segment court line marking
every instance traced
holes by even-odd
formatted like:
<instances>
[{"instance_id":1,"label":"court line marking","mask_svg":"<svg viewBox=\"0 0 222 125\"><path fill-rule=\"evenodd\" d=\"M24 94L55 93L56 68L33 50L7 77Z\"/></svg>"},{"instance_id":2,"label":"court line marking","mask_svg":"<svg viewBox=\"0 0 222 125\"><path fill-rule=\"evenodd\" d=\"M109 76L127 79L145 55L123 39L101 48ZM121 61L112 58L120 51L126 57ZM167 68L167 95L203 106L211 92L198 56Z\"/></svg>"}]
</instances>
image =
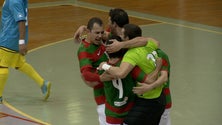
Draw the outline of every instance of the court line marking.
<instances>
[{"instance_id":1,"label":"court line marking","mask_svg":"<svg viewBox=\"0 0 222 125\"><path fill-rule=\"evenodd\" d=\"M31 119L23 118L15 115L7 114L9 113L0 112L0 114L4 117L0 117L0 118L9 117L10 117L24 121L25 121L38 124L41 125L46 125L39 122L35 121ZM21 114L20 113L20 115L21 115Z\"/></svg>"},{"instance_id":2,"label":"court line marking","mask_svg":"<svg viewBox=\"0 0 222 125\"><path fill-rule=\"evenodd\" d=\"M203 31L208 32L214 33L217 34L221 34L222 36L222 32L208 29L207 28L203 28L195 26L191 26L183 24L175 23L168 21L163 21L164 19L163 20L151 18L144 17L138 16L133 15L128 13L130 17L138 18L139 19L148 20L153 21L158 23L156 24L165 24L172 25L180 27L190 28L190 29ZM99 8L92 7L85 5L79 5L82 4L89 4L99 6L102 8L106 8L110 9L113 7L109 7L107 6L101 7L102 5L84 2L80 2L82 1L74 3L72 2L66 2L65 4L63 3L58 2L55 4L54 5L50 5L46 3L45 5L35 6L35 8L42 7L50 7L62 5L69 5L77 7L85 8L89 9L94 10L105 12L109 13L107 12L110 10L97 9ZM195 25L199 24L201 25L208 26L205 24L196 23L184 20L180 20L188 23L193 23ZM146 13L143 13L138 11L126 10L128 12L134 12L144 14ZM169 19L178 20L180 19L173 18L167 18ZM156 15L153 15L161 18L165 18L164 17ZM219 28L221 27L211 26L214 27ZM146 15L150 16L148 14L146 14ZM149 25L148 23L147 25Z\"/></svg>"},{"instance_id":3,"label":"court line marking","mask_svg":"<svg viewBox=\"0 0 222 125\"><path fill-rule=\"evenodd\" d=\"M153 21L158 23L155 24L159 25L157 24L165 24L172 25L180 27L190 28L190 29L203 31L208 32L214 33L217 34L221 34L222 36L222 32L217 31L213 30L211 30L204 28L192 26L190 26L182 24L174 23L160 20L151 18L137 16L130 14L128 15L135 18L137 18L147 20ZM108 13L107 11L95 8L85 6L81 5L79 5L73 4L76 6L89 9L100 11L106 12ZM171 19L178 20L180 19L168 18ZM134 12L140 13L142 12L135 11ZM125 10L128 11L132 11L130 10ZM202 24L200 25L204 25L206 24ZM186 20L181 20L184 21ZM188 22L190 21L185 21ZM189 22L192 23L194 22ZM149 25L151 24L146 24ZM216 27L219 28L221 27ZM198 24L197 22L196 24Z\"/></svg>"},{"instance_id":4,"label":"court line marking","mask_svg":"<svg viewBox=\"0 0 222 125\"><path fill-rule=\"evenodd\" d=\"M81 2L83 4L85 3L80 1L78 4L77 2L75 3L67 1L65 2L52 2L40 3L42 4L38 3L33 3L28 6L32 6L28 8L35 8L48 7L52 7L65 5L69 5L77 7L85 8L89 9L94 10L105 12L109 13L108 12L108 11L100 9L87 6L81 5L80 6ZM209 32L222 35L222 32L208 29L207 28L203 28L195 26L184 25L184 24L173 23L169 21L164 21L157 19L144 17L132 15L133 14L129 14L130 17L132 17L140 19L148 20L156 22L160 22L157 24L165 24L172 25L180 27L190 28L190 29L202 31ZM194 23L189 21L183 20L182 21L189 23L193 23L194 25L198 24L207 26L206 24ZM128 11L144 14L146 14L138 11L126 10L128 13ZM178 20L180 19L173 18L167 18L169 19ZM105 6L103 7L111 9L112 7ZM95 5L97 4L89 3L87 4ZM158 17L163 18L165 17L158 16ZM213 27L220 28L220 27L213 26ZM102 5L98 5L96 6L100 6ZM52 5L49 4L51 3ZM158 15L153 15L156 16ZM101 8L103 8L102 6ZM149 25L148 23L147 25Z\"/></svg>"},{"instance_id":5,"label":"court line marking","mask_svg":"<svg viewBox=\"0 0 222 125\"><path fill-rule=\"evenodd\" d=\"M28 51L28 53L35 51L37 51L39 49L43 48L54 45L54 44L58 44L64 42L72 40L73 40L75 39L73 38L69 38L67 39L66 39L55 42L44 45L34 48ZM75 44L74 40L73 42L73 44ZM78 44L77 41L76 43Z\"/></svg>"},{"instance_id":6,"label":"court line marking","mask_svg":"<svg viewBox=\"0 0 222 125\"><path fill-rule=\"evenodd\" d=\"M50 124L35 118L17 109L5 101L4 100L3 105L4 105L13 111L14 111L23 116L29 118L27 119L13 115L5 113L1 113L0 111L0 114L6 115L14 118L21 119L22 120L31 122L36 123L42 125L50 125Z\"/></svg>"},{"instance_id":7,"label":"court line marking","mask_svg":"<svg viewBox=\"0 0 222 125\"><path fill-rule=\"evenodd\" d=\"M106 6L102 7L102 5L91 3L84 2L78 1L71 2L67 1L58 1L54 2L38 3L31 3L29 4L29 8L36 8L47 7L51 7L63 5L69 5L79 7L95 10L99 11L106 12L108 13L109 12L101 9L91 7L84 5L79 5L82 4L88 4L100 6L100 8L104 8L104 7L107 8L111 9L113 7L110 7ZM183 24L173 23L168 21L164 21L157 19L150 18L137 16L130 14L129 15L129 16L141 19L153 21L167 24L176 26L188 28L196 30L200 30L202 31L214 33L218 34L222 34L222 32L213 30L208 30L210 29L203 28L192 26L185 25ZM146 13L138 12L140 11L125 10L128 11L139 13L145 14ZM168 18L171 19L178 20L180 19L172 18ZM193 23L189 21L183 20L182 21ZM163 18L165 17L158 16L158 17ZM198 24L200 23L194 23L194 24ZM205 24L200 24L202 25L207 25ZM221 27L217 27L215 28L219 28ZM154 16L156 16L155 14Z\"/></svg>"},{"instance_id":8,"label":"court line marking","mask_svg":"<svg viewBox=\"0 0 222 125\"><path fill-rule=\"evenodd\" d=\"M43 125L52 125L39 119L33 117L25 113L20 110L19 110L8 103L7 101L3 100L3 105L7 106L7 107L16 112L32 120L29 121L33 120L34 122L41 123ZM36 48L32 49L29 51L27 52L30 53L36 51L43 48L57 44L64 42L70 41L74 39L72 38L68 38L70 39L66 39L51 43L44 45L41 46ZM0 114L4 115L6 118L6 113L2 114L0 111ZM79 44L77 42L75 43L73 40L73 44ZM14 115L9 115L12 116ZM0 118L2 118L1 116Z\"/></svg>"}]
</instances>

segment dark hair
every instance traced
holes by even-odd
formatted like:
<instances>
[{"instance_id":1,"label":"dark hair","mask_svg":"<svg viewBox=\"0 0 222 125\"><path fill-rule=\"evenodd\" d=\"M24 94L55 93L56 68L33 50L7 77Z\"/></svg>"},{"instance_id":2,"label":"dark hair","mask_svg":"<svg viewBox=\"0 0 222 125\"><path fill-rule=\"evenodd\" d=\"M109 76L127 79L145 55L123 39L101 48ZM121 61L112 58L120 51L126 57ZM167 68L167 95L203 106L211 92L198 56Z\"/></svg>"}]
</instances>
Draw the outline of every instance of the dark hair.
<instances>
[{"instance_id":1,"label":"dark hair","mask_svg":"<svg viewBox=\"0 0 222 125\"><path fill-rule=\"evenodd\" d=\"M133 24L125 24L127 25L123 25L125 26L123 27L125 31L124 32L124 37L129 37L127 38L132 39L139 36L142 36L142 32L141 28L137 25Z\"/></svg>"},{"instance_id":2,"label":"dark hair","mask_svg":"<svg viewBox=\"0 0 222 125\"><path fill-rule=\"evenodd\" d=\"M93 17L88 21L87 28L88 29L91 31L93 27L94 23L96 23L100 26L104 25L103 24L102 20L100 18L96 17Z\"/></svg>"},{"instance_id":3,"label":"dark hair","mask_svg":"<svg viewBox=\"0 0 222 125\"><path fill-rule=\"evenodd\" d=\"M129 18L127 12L122 9L118 8L114 8L116 9L110 9L109 13L110 19L113 25L114 21L119 27L123 27L124 25L129 23Z\"/></svg>"},{"instance_id":4,"label":"dark hair","mask_svg":"<svg viewBox=\"0 0 222 125\"><path fill-rule=\"evenodd\" d=\"M109 53L109 57L112 58L119 58L123 57L127 50L128 49L122 49L114 53ZM122 42L122 41L121 37L120 37L116 35L112 35L107 39L106 44L106 45L113 44L111 43L113 42L108 40L115 39L120 42Z\"/></svg>"}]
</instances>

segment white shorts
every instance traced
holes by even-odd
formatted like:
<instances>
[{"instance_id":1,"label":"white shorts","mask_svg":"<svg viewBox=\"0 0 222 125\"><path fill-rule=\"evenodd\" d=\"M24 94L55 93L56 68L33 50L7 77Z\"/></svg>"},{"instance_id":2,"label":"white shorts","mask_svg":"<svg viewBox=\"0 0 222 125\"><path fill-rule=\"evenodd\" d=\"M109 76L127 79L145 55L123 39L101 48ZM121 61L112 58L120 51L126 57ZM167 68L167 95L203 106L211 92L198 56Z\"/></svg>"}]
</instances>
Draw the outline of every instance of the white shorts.
<instances>
[{"instance_id":1,"label":"white shorts","mask_svg":"<svg viewBox=\"0 0 222 125\"><path fill-rule=\"evenodd\" d=\"M169 109L165 109L165 110L161 117L159 125L171 125L170 114L170 107Z\"/></svg>"},{"instance_id":2,"label":"white shorts","mask_svg":"<svg viewBox=\"0 0 222 125\"><path fill-rule=\"evenodd\" d=\"M106 125L122 125L120 124L114 124L106 123Z\"/></svg>"},{"instance_id":3,"label":"white shorts","mask_svg":"<svg viewBox=\"0 0 222 125\"><path fill-rule=\"evenodd\" d=\"M97 111L98 115L99 125L106 125L107 124L106 121L105 108L105 104L100 104L102 105L97 105Z\"/></svg>"}]
</instances>

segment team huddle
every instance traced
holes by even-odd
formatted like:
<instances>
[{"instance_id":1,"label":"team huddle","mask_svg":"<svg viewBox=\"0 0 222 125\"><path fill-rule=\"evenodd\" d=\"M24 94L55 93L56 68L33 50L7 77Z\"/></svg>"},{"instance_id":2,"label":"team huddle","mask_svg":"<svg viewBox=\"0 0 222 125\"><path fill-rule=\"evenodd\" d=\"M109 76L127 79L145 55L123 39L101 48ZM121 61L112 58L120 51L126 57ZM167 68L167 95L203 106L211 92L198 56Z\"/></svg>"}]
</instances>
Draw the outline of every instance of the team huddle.
<instances>
[{"instance_id":1,"label":"team huddle","mask_svg":"<svg viewBox=\"0 0 222 125\"><path fill-rule=\"evenodd\" d=\"M159 42L153 38L147 37L143 37L141 28L137 25L129 23L129 18L127 12L122 9L114 8L109 11L109 29L104 30L104 25L101 19L97 17L94 17L89 20L87 25L80 26L74 34L74 39L79 41L80 45L78 51L78 55L81 77L87 85L93 88L94 96L97 105L97 109L100 125L170 125L170 116L169 116L171 105L171 99L169 87L170 63L167 54L162 51L159 47ZM80 36L86 31L87 35L84 37Z\"/></svg>"},{"instance_id":2,"label":"team huddle","mask_svg":"<svg viewBox=\"0 0 222 125\"><path fill-rule=\"evenodd\" d=\"M109 27L105 32L103 21L97 17L93 17L89 20L87 25L80 26L74 34L74 39L79 41L80 45L78 51L78 57L81 75L81 77L88 86L93 88L94 96L97 107L98 117L100 125L170 125L170 118L171 98L169 86L170 68L170 63L167 54L159 48L160 43L155 39L148 37L143 37L141 28L138 25L129 23L129 18L127 12L119 8L114 8L109 11ZM40 76L31 65L26 62L25 57L27 53L28 33L28 0L5 0L2 9L2 28L0 36L0 103L3 103L3 92L9 73L9 68L11 67L24 73L34 80L39 86L42 92L44 100L47 100L50 94L51 83ZM82 37L83 32L87 32L86 36Z\"/></svg>"}]
</instances>

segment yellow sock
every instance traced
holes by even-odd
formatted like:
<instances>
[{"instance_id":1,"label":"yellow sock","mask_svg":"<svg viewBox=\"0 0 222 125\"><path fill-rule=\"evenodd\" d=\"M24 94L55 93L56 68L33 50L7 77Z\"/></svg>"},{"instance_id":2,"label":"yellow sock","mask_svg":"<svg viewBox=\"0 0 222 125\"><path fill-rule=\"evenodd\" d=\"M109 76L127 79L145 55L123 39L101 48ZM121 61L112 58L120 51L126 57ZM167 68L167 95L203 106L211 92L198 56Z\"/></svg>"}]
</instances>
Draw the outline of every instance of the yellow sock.
<instances>
[{"instance_id":1,"label":"yellow sock","mask_svg":"<svg viewBox=\"0 0 222 125\"><path fill-rule=\"evenodd\" d=\"M9 71L9 69L7 68L0 68L0 98L2 96L6 82L8 77Z\"/></svg>"},{"instance_id":2,"label":"yellow sock","mask_svg":"<svg viewBox=\"0 0 222 125\"><path fill-rule=\"evenodd\" d=\"M21 65L23 66L18 69L19 70L24 73L30 77L35 81L36 81L37 84L41 87L43 84L44 80L36 71L30 64L26 63L23 65Z\"/></svg>"}]
</instances>

